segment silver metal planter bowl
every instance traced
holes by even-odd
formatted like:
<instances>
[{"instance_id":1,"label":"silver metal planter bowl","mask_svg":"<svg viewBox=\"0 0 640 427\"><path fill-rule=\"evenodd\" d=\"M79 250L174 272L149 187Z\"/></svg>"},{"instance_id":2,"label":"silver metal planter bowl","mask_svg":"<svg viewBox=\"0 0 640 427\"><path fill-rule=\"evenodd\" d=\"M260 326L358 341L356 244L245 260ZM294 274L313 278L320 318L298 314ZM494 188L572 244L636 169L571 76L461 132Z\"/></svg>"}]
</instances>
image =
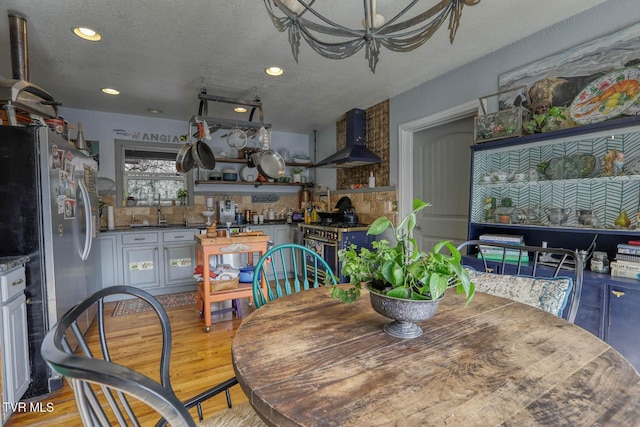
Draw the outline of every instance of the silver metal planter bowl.
<instances>
[{"instance_id":1,"label":"silver metal planter bowl","mask_svg":"<svg viewBox=\"0 0 640 427\"><path fill-rule=\"evenodd\" d=\"M383 330L388 334L400 338L414 338L421 335L424 331L413 322L421 321L429 319L435 315L441 298L434 300L412 300L393 298L371 291L369 285L365 286L370 292L371 305L375 311L384 316L395 320L392 322L384 325Z\"/></svg>"}]
</instances>

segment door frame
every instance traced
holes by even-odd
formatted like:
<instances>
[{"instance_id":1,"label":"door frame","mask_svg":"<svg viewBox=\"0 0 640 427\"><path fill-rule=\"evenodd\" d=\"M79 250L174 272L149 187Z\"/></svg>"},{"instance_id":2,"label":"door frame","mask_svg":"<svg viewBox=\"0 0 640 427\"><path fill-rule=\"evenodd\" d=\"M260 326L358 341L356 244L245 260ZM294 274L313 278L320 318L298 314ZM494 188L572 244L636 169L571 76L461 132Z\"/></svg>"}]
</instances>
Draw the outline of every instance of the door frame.
<instances>
[{"instance_id":1,"label":"door frame","mask_svg":"<svg viewBox=\"0 0 640 427\"><path fill-rule=\"evenodd\" d=\"M477 114L479 109L478 100L472 100L460 105L452 107L446 110L404 123L398 124L398 208L399 218L403 218L406 215L411 212L414 192L413 177L414 175L412 158L414 146L414 133L454 121L460 119L469 117Z\"/></svg>"}]
</instances>

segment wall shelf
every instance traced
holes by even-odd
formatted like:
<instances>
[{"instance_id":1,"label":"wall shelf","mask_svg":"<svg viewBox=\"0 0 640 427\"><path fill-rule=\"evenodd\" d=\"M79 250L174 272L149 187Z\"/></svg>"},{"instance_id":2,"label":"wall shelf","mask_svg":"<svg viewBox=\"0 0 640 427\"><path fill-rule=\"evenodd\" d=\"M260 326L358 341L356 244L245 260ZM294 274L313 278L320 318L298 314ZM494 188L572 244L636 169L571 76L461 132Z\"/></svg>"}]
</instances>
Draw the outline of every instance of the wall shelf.
<instances>
[{"instance_id":1,"label":"wall shelf","mask_svg":"<svg viewBox=\"0 0 640 427\"><path fill-rule=\"evenodd\" d=\"M216 163L227 163L244 164L248 163L247 159L241 158L216 158ZM295 167L311 168L315 166L315 164L310 162L308 163L304 163L286 162L285 164L286 166Z\"/></svg>"},{"instance_id":2,"label":"wall shelf","mask_svg":"<svg viewBox=\"0 0 640 427\"><path fill-rule=\"evenodd\" d=\"M235 181L213 180L198 180L194 182L198 185L241 185L258 187L263 186L272 186L295 187L313 187L316 185L313 183L295 183L273 182L257 182Z\"/></svg>"}]
</instances>

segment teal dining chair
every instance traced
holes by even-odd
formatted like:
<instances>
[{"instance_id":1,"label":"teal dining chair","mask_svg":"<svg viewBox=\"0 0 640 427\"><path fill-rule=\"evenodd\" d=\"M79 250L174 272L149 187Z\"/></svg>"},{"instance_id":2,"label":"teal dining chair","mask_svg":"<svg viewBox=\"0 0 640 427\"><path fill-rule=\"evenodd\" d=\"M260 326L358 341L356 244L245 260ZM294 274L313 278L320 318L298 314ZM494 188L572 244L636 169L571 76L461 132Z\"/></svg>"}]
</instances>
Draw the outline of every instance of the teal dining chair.
<instances>
[{"instance_id":1,"label":"teal dining chair","mask_svg":"<svg viewBox=\"0 0 640 427\"><path fill-rule=\"evenodd\" d=\"M261 258L255 267L253 279L253 292L255 307L259 308L266 303L293 293L330 284L337 284L336 278L330 266L318 253L304 246L296 244L283 244L270 249ZM263 277L267 285L266 295L262 287Z\"/></svg>"}]
</instances>

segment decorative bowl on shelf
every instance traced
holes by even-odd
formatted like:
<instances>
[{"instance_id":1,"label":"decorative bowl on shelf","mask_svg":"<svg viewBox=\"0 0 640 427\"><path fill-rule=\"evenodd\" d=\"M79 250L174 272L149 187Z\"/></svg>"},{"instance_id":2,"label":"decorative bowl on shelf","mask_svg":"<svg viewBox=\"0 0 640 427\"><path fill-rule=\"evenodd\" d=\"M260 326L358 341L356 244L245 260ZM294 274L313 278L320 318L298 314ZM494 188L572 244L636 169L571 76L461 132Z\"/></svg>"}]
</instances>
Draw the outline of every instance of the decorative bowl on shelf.
<instances>
[{"instance_id":1,"label":"decorative bowl on shelf","mask_svg":"<svg viewBox=\"0 0 640 427\"><path fill-rule=\"evenodd\" d=\"M307 156L297 155L292 158L292 162L294 163L301 164L308 163L310 162L310 158Z\"/></svg>"}]
</instances>

